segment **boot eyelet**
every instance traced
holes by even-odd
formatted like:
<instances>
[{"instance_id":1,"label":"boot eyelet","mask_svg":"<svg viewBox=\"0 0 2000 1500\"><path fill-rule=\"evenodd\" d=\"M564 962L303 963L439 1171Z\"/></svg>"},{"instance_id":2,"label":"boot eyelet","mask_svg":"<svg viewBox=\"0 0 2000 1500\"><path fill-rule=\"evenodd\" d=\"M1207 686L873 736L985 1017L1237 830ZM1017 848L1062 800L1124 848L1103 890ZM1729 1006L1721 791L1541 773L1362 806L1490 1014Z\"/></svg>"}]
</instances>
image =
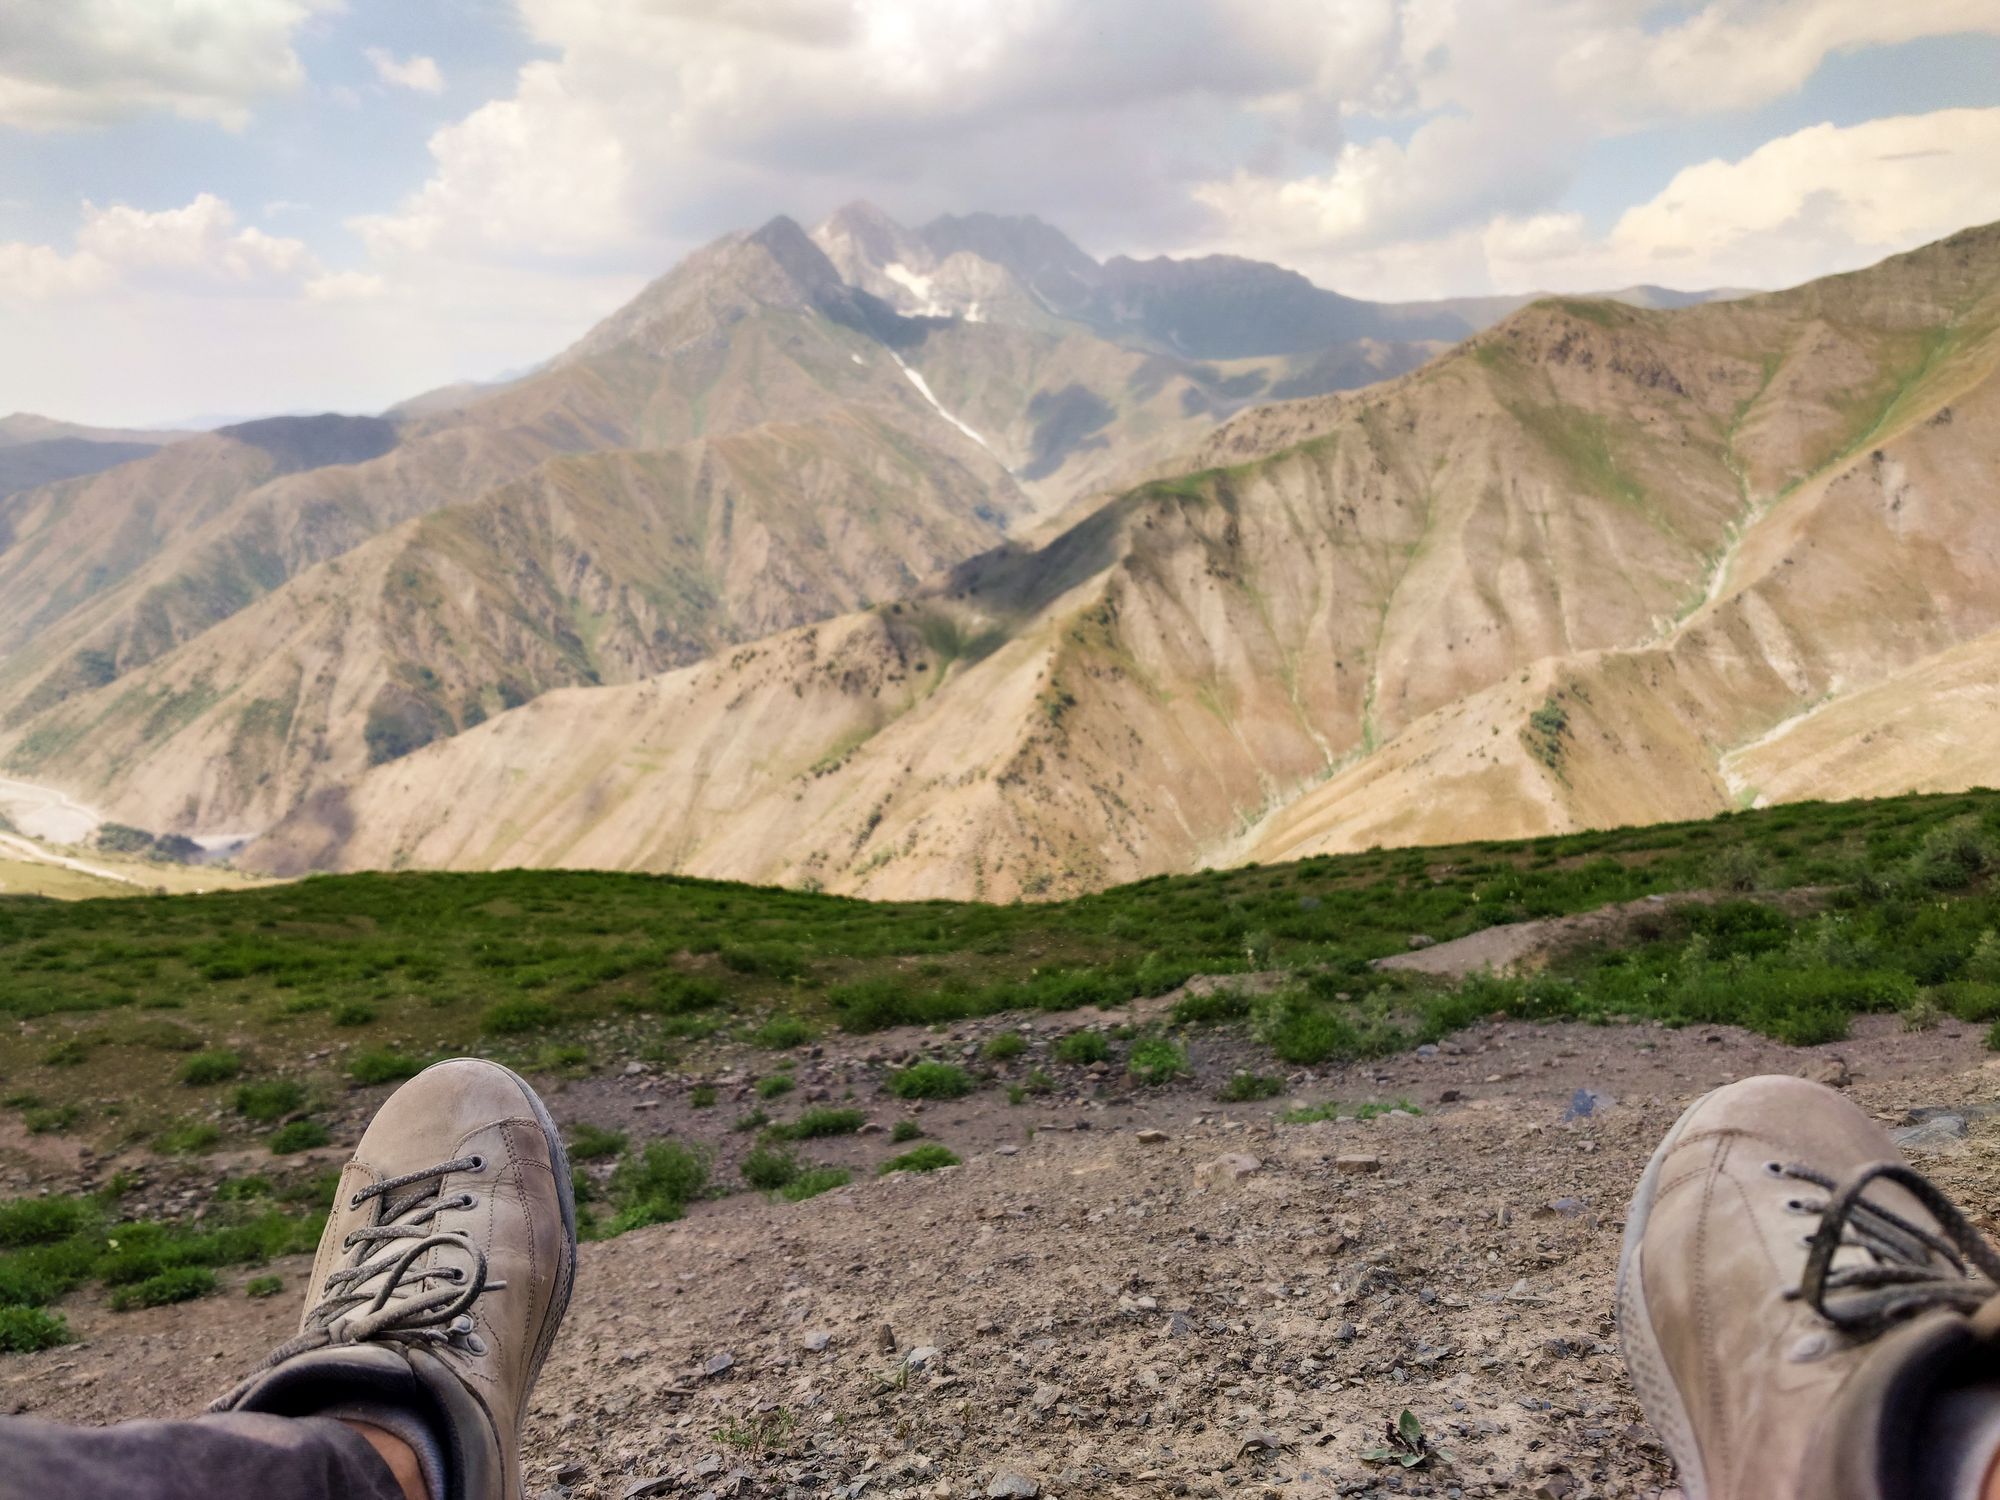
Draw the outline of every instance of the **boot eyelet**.
<instances>
[{"instance_id":1,"label":"boot eyelet","mask_svg":"<svg viewBox=\"0 0 2000 1500\"><path fill-rule=\"evenodd\" d=\"M363 1200L361 1195L358 1191L350 1196L349 1203L350 1209L358 1209L361 1205Z\"/></svg>"},{"instance_id":2,"label":"boot eyelet","mask_svg":"<svg viewBox=\"0 0 2000 1500\"><path fill-rule=\"evenodd\" d=\"M1764 1165L1764 1170L1769 1176L1780 1177L1784 1175L1783 1164L1777 1161L1767 1161Z\"/></svg>"},{"instance_id":3,"label":"boot eyelet","mask_svg":"<svg viewBox=\"0 0 2000 1500\"><path fill-rule=\"evenodd\" d=\"M467 1170L473 1173L481 1172L485 1169L486 1161L485 1156L477 1154L470 1158L470 1164Z\"/></svg>"},{"instance_id":4,"label":"boot eyelet","mask_svg":"<svg viewBox=\"0 0 2000 1500\"><path fill-rule=\"evenodd\" d=\"M460 1209L469 1210L477 1206L477 1200L474 1194L468 1193L460 1194L458 1205Z\"/></svg>"}]
</instances>

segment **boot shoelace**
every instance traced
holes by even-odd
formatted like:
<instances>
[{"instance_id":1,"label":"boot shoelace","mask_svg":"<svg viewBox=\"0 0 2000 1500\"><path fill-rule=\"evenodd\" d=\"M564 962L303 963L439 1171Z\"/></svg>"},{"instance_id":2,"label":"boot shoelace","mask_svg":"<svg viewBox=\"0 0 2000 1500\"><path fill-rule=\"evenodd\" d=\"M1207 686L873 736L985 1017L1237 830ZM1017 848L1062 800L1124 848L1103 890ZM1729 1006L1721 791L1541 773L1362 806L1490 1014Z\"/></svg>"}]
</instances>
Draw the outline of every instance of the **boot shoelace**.
<instances>
[{"instance_id":1,"label":"boot shoelace","mask_svg":"<svg viewBox=\"0 0 2000 1500\"><path fill-rule=\"evenodd\" d=\"M1971 1314L2000 1292L2000 1256L1943 1191L1902 1162L1880 1162L1862 1169L1843 1184L1804 1165L1784 1166L1783 1175L1811 1183L1830 1194L1825 1203L1800 1206L1821 1216L1812 1237L1800 1286L1786 1295L1803 1301L1843 1333L1860 1340L1872 1339L1906 1317L1936 1308ZM1877 1180L1892 1182L1906 1189L1935 1220L1940 1232L1920 1226L1863 1196ZM1845 1247L1868 1251L1869 1259L1836 1266L1834 1257Z\"/></svg>"},{"instance_id":2,"label":"boot shoelace","mask_svg":"<svg viewBox=\"0 0 2000 1500\"><path fill-rule=\"evenodd\" d=\"M375 1220L348 1233L342 1249L359 1251L353 1265L327 1275L321 1301L308 1313L303 1333L274 1351L267 1362L272 1366L303 1352L329 1345L382 1339L457 1344L478 1350L469 1309L484 1291L504 1288L506 1282L488 1278L485 1254L464 1235L437 1232L427 1227L442 1211L473 1206L470 1194L441 1196L443 1179L454 1172L481 1170L485 1159L469 1155L356 1190L348 1202L351 1209L376 1201ZM418 1261L438 1249L464 1256L470 1266L417 1266ZM370 1259L378 1245L388 1246L387 1252Z\"/></svg>"}]
</instances>

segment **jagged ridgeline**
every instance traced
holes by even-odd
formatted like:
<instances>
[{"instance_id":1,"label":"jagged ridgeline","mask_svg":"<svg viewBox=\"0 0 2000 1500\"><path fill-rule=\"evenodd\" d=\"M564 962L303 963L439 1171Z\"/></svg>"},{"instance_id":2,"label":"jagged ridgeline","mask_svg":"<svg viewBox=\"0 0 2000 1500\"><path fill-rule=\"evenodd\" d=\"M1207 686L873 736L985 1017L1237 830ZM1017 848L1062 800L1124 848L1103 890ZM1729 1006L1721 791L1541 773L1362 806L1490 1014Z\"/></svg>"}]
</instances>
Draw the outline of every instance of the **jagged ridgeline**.
<instances>
[{"instance_id":1,"label":"jagged ridgeline","mask_svg":"<svg viewBox=\"0 0 2000 1500\"><path fill-rule=\"evenodd\" d=\"M0 758L20 776L65 784L131 825L168 832L261 831L244 858L261 870L546 864L678 871L879 895L1041 896L1212 862L1689 817L1761 801L1960 786L1992 778L1993 632L2000 622L1994 516L2000 233L1988 228L1794 291L1679 307L1645 289L1616 298L1381 308L1244 261L1096 263L1045 224L971 216L909 230L858 206L809 235L785 219L703 250L536 374L501 388L433 393L373 423L255 424L0 501Z\"/></svg>"}]
</instances>

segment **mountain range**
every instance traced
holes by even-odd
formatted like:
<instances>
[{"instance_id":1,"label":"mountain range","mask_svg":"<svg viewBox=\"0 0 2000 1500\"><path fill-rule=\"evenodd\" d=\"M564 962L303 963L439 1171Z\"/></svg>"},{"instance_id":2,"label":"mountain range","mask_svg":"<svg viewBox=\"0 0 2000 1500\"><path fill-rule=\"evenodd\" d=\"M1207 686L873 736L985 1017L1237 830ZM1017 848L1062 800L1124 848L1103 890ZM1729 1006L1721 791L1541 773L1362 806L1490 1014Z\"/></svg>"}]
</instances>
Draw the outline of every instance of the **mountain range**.
<instances>
[{"instance_id":1,"label":"mountain range","mask_svg":"<svg viewBox=\"0 0 2000 1500\"><path fill-rule=\"evenodd\" d=\"M122 464L0 497L0 763L161 832L257 834L244 859L262 870L556 864L675 870L885 895L1036 896L1174 869L1363 846L1694 816L1753 801L1953 785L1990 776L2000 712L2000 519L1995 516L2000 229L1973 230L1870 269L1780 293L1365 304L1255 261L1096 261L1040 221L970 214L910 229L856 204L809 233L785 218L704 248L547 364L507 383L430 393L377 418L278 418L185 438Z\"/></svg>"}]
</instances>

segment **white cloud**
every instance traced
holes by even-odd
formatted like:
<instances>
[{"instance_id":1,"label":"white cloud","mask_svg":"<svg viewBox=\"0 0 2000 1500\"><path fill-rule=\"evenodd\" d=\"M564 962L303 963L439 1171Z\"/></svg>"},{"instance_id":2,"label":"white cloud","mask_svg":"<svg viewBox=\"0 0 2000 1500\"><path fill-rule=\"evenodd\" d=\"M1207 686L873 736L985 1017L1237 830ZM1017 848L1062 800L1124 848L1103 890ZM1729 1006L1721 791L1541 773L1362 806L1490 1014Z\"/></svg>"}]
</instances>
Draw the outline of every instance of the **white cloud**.
<instances>
[{"instance_id":1,"label":"white cloud","mask_svg":"<svg viewBox=\"0 0 2000 1500\"><path fill-rule=\"evenodd\" d=\"M377 75L386 84L428 94L441 94L445 86L442 74L435 60L431 56L415 55L399 61L388 49L370 47L365 54Z\"/></svg>"},{"instance_id":2,"label":"white cloud","mask_svg":"<svg viewBox=\"0 0 2000 1500\"><path fill-rule=\"evenodd\" d=\"M325 302L371 300L383 296L389 288L384 277L355 271L345 271L315 276L304 283L303 291L309 300Z\"/></svg>"},{"instance_id":3,"label":"white cloud","mask_svg":"<svg viewBox=\"0 0 2000 1500\"><path fill-rule=\"evenodd\" d=\"M279 292L299 289L307 279L321 275L318 264L303 241L270 235L254 227L239 228L228 203L205 192L180 209L145 211L121 204L101 207L85 202L74 250L66 253L53 246L17 243L0 244L0 296L37 300L99 290L114 285L147 285L189 291Z\"/></svg>"},{"instance_id":4,"label":"white cloud","mask_svg":"<svg viewBox=\"0 0 2000 1500\"><path fill-rule=\"evenodd\" d=\"M298 87L304 73L292 45L294 33L313 13L337 7L338 0L34 0L9 0L0 10L0 125L42 131L94 126L158 110L241 129L259 99Z\"/></svg>"},{"instance_id":5,"label":"white cloud","mask_svg":"<svg viewBox=\"0 0 2000 1500\"><path fill-rule=\"evenodd\" d=\"M438 131L429 142L436 169L429 181L394 213L358 218L353 225L375 255L390 259L409 252L476 253L498 247L508 256L587 254L624 247L634 234L627 201L630 166L623 138L613 122L589 97L577 98L557 65L540 61L524 68L515 97L485 104L462 121Z\"/></svg>"},{"instance_id":6,"label":"white cloud","mask_svg":"<svg viewBox=\"0 0 2000 1500\"><path fill-rule=\"evenodd\" d=\"M1582 147L1607 135L1760 104L1795 91L1833 53L1927 36L1979 31L2000 34L2000 0L1935 0L1923 5L1882 4L1879 0L1777 0L1770 4L1713 2L1674 26L1650 28L1651 8L1612 0L1411 0L1403 7L1400 52L1389 70L1427 117L1403 144L1388 138L1344 146L1324 173L1300 175L1242 168L1194 187L1194 196L1216 214L1219 244L1294 262L1328 259L1469 230L1498 215L1534 216L1558 202Z\"/></svg>"},{"instance_id":7,"label":"white cloud","mask_svg":"<svg viewBox=\"0 0 2000 1500\"><path fill-rule=\"evenodd\" d=\"M1608 290L1639 282L1689 289L1720 286L1779 289L1837 269L1853 269L1973 224L2000 221L2000 107L1885 118L1847 127L1818 125L1772 140L1735 161L1712 160L1684 167L1654 198L1626 209L1609 231L1596 235L1575 212L1497 213L1444 234L1301 255L1300 267L1324 281L1377 297L1417 297L1449 290ZM1269 212L1251 202L1246 213Z\"/></svg>"},{"instance_id":8,"label":"white cloud","mask_svg":"<svg viewBox=\"0 0 2000 1500\"><path fill-rule=\"evenodd\" d=\"M1557 208L1586 143L1603 135L1764 103L1798 89L1831 54L1933 35L2000 30L2000 0L1723 0L1667 14L1638 0L878 0L519 0L530 37L555 55L522 68L515 90L434 135L430 179L396 208L356 223L376 254L521 260L561 256L655 266L700 238L786 210L810 215L850 195L881 196L910 216L971 207L1039 211L1098 249L1229 249L1292 262L1362 257L1416 240L1443 247L1500 218L1528 222ZM1350 140L1345 127L1355 114L1407 119L1407 133Z\"/></svg>"}]
</instances>

